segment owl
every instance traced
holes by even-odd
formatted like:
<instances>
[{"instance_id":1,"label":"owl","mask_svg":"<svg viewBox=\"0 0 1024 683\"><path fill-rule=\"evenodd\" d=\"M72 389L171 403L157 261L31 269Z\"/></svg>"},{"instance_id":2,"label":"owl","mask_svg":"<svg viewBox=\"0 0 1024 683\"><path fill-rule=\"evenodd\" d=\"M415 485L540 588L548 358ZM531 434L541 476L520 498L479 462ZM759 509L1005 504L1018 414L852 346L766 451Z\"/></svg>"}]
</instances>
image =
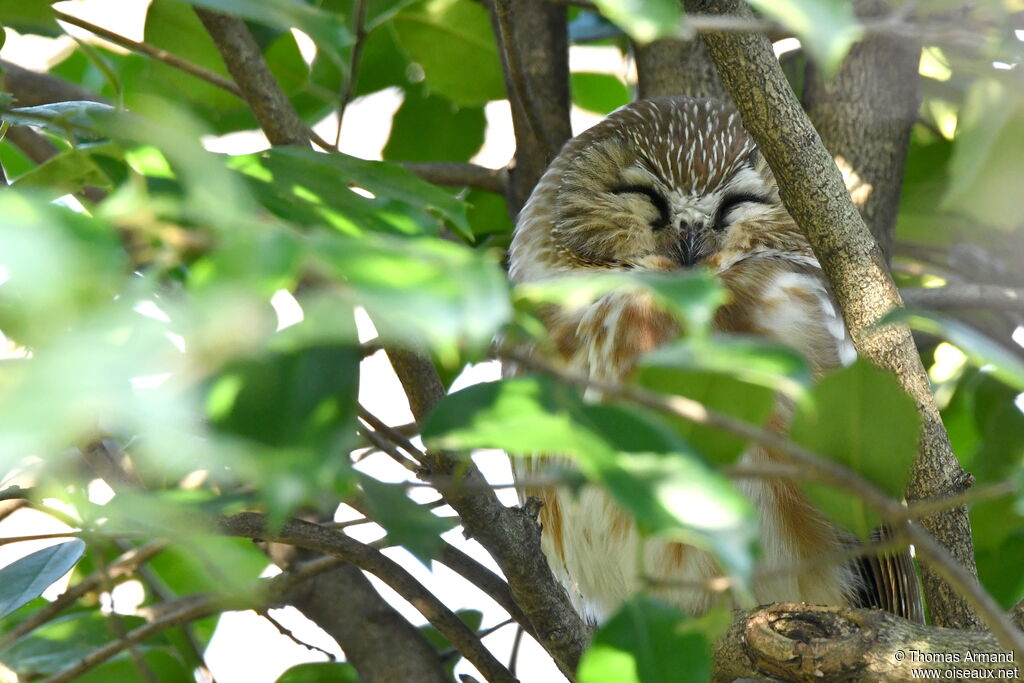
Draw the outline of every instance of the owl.
<instances>
[{"instance_id":1,"label":"owl","mask_svg":"<svg viewBox=\"0 0 1024 683\"><path fill-rule=\"evenodd\" d=\"M568 142L545 172L519 216L510 250L510 277L517 283L606 271L669 271L699 267L710 268L729 292L729 302L719 310L713 324L716 331L756 335L793 346L807 358L815 374L852 362L856 355L820 267L805 237L782 205L772 173L734 110L712 100L671 97L634 102ZM642 551L646 575L663 581L659 596L696 615L708 609L714 596L698 587L721 573L708 553L679 543L641 538L631 520L605 493L590 486L577 493L551 487L520 492L541 497L542 544L552 567L583 612L598 622L606 618L630 595L643 587L636 560ZM880 606L921 621L921 604L909 554L842 563L821 560L849 548L854 539L822 517L794 482L778 479L748 479L737 484L758 510L762 561L767 566L798 567L800 571L766 572L753 586L759 603L801 601L814 604ZM675 338L679 331L673 319L636 292L614 292L579 310L555 309L543 313L552 341L549 362L601 381L627 380L639 356ZM552 463L552 458L514 459L515 475L524 481ZM753 446L742 457L749 464L774 460L774 454ZM781 403L774 421L786 422L786 406Z\"/></svg>"}]
</instances>

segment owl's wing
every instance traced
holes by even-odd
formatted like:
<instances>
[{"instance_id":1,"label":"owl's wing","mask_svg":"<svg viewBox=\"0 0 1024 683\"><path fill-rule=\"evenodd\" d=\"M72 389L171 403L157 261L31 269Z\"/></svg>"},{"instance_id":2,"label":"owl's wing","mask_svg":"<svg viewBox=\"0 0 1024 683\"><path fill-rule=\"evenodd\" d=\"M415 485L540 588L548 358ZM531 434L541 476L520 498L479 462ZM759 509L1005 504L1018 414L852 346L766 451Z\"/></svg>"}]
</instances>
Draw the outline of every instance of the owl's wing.
<instances>
[{"instance_id":1,"label":"owl's wing","mask_svg":"<svg viewBox=\"0 0 1024 683\"><path fill-rule=\"evenodd\" d=\"M912 558L908 548L894 553L887 553L859 558L856 567L863 583L861 589L858 593L856 606L882 609L917 623L925 623L923 600ZM883 526L872 532L872 540L878 542L891 538L891 532L888 527Z\"/></svg>"},{"instance_id":2,"label":"owl's wing","mask_svg":"<svg viewBox=\"0 0 1024 683\"><path fill-rule=\"evenodd\" d=\"M798 348L810 362L816 375L852 361L857 356L820 270L813 260L803 256L780 255L773 257L750 258L739 262L719 275L731 294L731 302L719 311L715 326L721 330L765 336ZM924 623L923 600L909 548L896 552L862 557L855 561L854 570L861 580L855 598L856 606L881 608L913 621ZM884 540L891 537L891 531L884 526L873 532L873 540Z\"/></svg>"}]
</instances>

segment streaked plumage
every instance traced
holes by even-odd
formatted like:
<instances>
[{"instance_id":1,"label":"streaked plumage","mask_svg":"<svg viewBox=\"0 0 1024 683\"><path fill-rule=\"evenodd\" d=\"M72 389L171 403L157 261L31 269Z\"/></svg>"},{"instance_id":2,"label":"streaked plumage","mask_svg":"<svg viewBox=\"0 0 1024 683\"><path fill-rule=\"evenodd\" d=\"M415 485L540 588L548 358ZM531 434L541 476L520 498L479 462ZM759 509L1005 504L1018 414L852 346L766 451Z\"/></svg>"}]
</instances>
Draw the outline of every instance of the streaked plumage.
<instances>
[{"instance_id":1,"label":"streaked plumage","mask_svg":"<svg viewBox=\"0 0 1024 683\"><path fill-rule=\"evenodd\" d=\"M623 108L566 144L539 182L518 220L510 258L511 279L519 283L572 274L617 269L668 270L704 264L716 272L732 297L715 319L716 330L764 336L794 346L808 358L816 374L852 361L855 354L818 264L805 238L780 202L773 176L734 111L716 102L679 97L640 101ZM543 542L552 566L584 609L600 620L642 584L636 573L638 536L629 518L598 490L586 488L579 495L563 490L524 491L542 497ZM674 321L640 295L614 292L581 311L551 309L544 315L556 349L553 361L603 381L627 378L637 357L676 336ZM775 480L745 480L739 485L759 509L764 564L788 566L847 548L852 539L825 521L793 483ZM867 588L854 565L811 561L801 574L775 573L755 585L755 596L760 602L801 601L825 604L855 604L906 579L886 580L884 571L876 572L884 586ZM718 574L708 555L690 547L650 540L644 549L646 571L654 578L692 583ZM711 596L695 589L666 588L663 595L693 613L707 609ZM518 460L513 464L519 477L546 465L544 460ZM773 454L754 447L743 456L748 463L774 459ZM784 430L786 407L780 403L774 427ZM899 604L902 588L896 589L887 605Z\"/></svg>"}]
</instances>

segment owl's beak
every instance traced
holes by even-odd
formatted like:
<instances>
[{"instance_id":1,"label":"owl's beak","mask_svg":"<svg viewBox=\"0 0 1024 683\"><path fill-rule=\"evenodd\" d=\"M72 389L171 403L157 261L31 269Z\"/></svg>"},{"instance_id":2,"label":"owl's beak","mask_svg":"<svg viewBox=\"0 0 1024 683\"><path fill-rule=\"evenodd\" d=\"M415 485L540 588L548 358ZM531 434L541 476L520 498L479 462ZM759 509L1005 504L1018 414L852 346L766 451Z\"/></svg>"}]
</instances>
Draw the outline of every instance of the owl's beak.
<instances>
[{"instance_id":1,"label":"owl's beak","mask_svg":"<svg viewBox=\"0 0 1024 683\"><path fill-rule=\"evenodd\" d=\"M701 226L691 223L682 223L680 226L680 233L674 256L676 261L683 267L689 268L697 264L703 257L702 240L699 234Z\"/></svg>"}]
</instances>

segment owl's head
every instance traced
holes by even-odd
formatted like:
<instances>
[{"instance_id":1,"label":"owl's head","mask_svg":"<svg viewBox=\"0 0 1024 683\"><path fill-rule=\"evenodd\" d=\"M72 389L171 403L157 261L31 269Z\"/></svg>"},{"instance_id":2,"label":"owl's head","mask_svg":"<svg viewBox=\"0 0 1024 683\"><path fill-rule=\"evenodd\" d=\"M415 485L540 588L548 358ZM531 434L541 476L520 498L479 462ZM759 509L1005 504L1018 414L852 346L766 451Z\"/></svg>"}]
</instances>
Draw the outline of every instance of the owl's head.
<instances>
[{"instance_id":1,"label":"owl's head","mask_svg":"<svg viewBox=\"0 0 1024 683\"><path fill-rule=\"evenodd\" d=\"M752 254L765 252L810 253L809 246L780 201L773 176L735 111L715 101L676 97L637 101L613 113L601 122L567 143L542 177L519 218L511 252L511 274L515 281L533 280L571 271L622 269L667 270L705 265L719 271Z\"/></svg>"}]
</instances>

